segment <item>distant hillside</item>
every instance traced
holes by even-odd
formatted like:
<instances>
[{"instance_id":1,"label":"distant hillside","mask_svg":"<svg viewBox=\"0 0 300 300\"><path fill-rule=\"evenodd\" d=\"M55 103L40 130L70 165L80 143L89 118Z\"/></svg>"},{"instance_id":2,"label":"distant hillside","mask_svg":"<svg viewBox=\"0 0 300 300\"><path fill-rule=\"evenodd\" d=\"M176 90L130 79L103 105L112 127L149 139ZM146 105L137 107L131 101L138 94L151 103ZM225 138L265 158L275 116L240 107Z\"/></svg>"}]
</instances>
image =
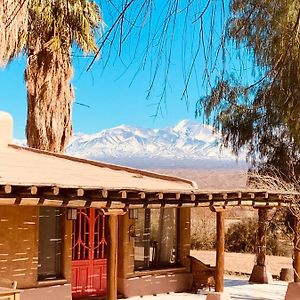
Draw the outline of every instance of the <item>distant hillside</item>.
<instances>
[{"instance_id":1,"label":"distant hillside","mask_svg":"<svg viewBox=\"0 0 300 300\"><path fill-rule=\"evenodd\" d=\"M246 184L247 180L246 170L240 169L213 169L209 170L205 169L177 169L154 169L155 172L176 176L188 179L195 181L198 185L199 189L207 190L216 189L221 190L242 189L246 188Z\"/></svg>"}]
</instances>

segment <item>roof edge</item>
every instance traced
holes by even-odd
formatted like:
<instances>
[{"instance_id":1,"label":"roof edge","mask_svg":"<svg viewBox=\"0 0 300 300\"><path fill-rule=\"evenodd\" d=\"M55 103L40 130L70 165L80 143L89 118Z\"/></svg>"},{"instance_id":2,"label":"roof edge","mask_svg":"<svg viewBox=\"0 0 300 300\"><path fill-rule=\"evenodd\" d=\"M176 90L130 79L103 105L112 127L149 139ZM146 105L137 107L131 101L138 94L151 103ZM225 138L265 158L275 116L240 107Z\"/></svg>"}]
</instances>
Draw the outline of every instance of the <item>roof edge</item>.
<instances>
[{"instance_id":1,"label":"roof edge","mask_svg":"<svg viewBox=\"0 0 300 300\"><path fill-rule=\"evenodd\" d=\"M75 162L89 164L98 167L108 168L113 170L120 171L125 171L134 174L138 174L143 176L147 176L153 178L172 181L183 182L191 185L192 188L197 189L199 188L196 182L184 178L172 176L167 175L148 171L139 169L132 168L124 166L118 165L92 160L80 158L63 154L56 153L48 151L33 148L29 147L21 146L13 144L10 144L7 146L19 150L23 150L35 153L40 154L51 156Z\"/></svg>"}]
</instances>

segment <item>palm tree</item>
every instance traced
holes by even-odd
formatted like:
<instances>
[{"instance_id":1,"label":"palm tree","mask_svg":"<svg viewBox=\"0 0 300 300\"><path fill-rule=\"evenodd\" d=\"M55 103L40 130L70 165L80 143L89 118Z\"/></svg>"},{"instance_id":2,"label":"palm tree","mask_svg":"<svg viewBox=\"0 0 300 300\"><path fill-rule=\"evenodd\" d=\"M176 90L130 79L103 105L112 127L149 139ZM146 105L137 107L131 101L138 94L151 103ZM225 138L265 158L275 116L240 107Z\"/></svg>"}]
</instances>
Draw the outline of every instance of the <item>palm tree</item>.
<instances>
[{"instance_id":1,"label":"palm tree","mask_svg":"<svg viewBox=\"0 0 300 300\"><path fill-rule=\"evenodd\" d=\"M27 91L28 107L26 133L28 145L35 148L56 152L63 152L72 133L72 123L71 118L74 93L70 82L73 72L71 51L75 43L85 54L98 52L95 40L97 32L101 33L103 22L100 10L96 3L88 0L31 0L29 7L29 17L25 48L28 56L25 77Z\"/></svg>"},{"instance_id":2,"label":"palm tree","mask_svg":"<svg viewBox=\"0 0 300 300\"><path fill-rule=\"evenodd\" d=\"M25 38L27 26L28 16L28 0L0 0L0 67L3 67L18 54L21 52L25 43Z\"/></svg>"}]
</instances>

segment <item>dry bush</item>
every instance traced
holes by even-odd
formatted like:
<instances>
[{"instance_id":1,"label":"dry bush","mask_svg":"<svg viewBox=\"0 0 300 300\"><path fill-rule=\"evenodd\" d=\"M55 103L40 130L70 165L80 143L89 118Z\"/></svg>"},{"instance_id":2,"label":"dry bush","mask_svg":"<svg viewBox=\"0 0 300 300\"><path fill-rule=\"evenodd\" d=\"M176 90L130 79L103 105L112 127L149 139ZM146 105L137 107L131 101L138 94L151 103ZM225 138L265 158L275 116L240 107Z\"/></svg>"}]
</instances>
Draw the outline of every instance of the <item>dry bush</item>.
<instances>
[{"instance_id":1,"label":"dry bush","mask_svg":"<svg viewBox=\"0 0 300 300\"><path fill-rule=\"evenodd\" d=\"M257 218L246 218L237 223L230 225L226 233L225 238L225 247L226 251L230 252L247 253L255 253L256 247L256 236L258 225ZM275 213L271 218L268 223L267 232L267 254L270 255L282 256L286 256L291 257L293 248L292 245L292 239L286 233L286 228L284 222L285 217L285 213L280 211L280 213ZM274 225L276 221L277 226Z\"/></svg>"},{"instance_id":2,"label":"dry bush","mask_svg":"<svg viewBox=\"0 0 300 300\"><path fill-rule=\"evenodd\" d=\"M213 249L215 244L216 238L216 227L214 215L209 209L205 208L192 209L191 228L191 248L198 250L209 250Z\"/></svg>"},{"instance_id":3,"label":"dry bush","mask_svg":"<svg viewBox=\"0 0 300 300\"><path fill-rule=\"evenodd\" d=\"M286 181L279 171L275 169L269 169L267 174L261 174L257 172L249 172L248 177L248 183L251 188L260 189L266 190L274 192L278 192L282 194L284 200L291 203L289 207L292 214L300 220L300 182L298 177L293 174L292 173L288 183L288 181Z\"/></svg>"}]
</instances>

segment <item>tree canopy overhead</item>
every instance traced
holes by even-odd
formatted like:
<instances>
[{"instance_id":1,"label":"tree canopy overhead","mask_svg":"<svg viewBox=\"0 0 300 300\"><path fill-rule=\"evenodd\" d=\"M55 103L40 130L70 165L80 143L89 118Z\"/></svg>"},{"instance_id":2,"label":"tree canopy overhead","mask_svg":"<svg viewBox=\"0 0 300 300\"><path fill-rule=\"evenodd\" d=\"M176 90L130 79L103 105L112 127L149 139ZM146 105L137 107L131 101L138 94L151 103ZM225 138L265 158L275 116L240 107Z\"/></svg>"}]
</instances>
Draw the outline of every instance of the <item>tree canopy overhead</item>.
<instances>
[{"instance_id":1,"label":"tree canopy overhead","mask_svg":"<svg viewBox=\"0 0 300 300\"><path fill-rule=\"evenodd\" d=\"M28 0L17 1L15 0L0 0L0 67L5 66L15 56L21 52L24 46L25 40L25 35L27 31L28 13Z\"/></svg>"},{"instance_id":2,"label":"tree canopy overhead","mask_svg":"<svg viewBox=\"0 0 300 300\"><path fill-rule=\"evenodd\" d=\"M146 63L150 64L152 72L150 76L149 95L157 81L163 82L160 100L164 100L173 63L178 65L178 58L182 60L182 97L188 101L189 90L201 87L203 74L206 87L206 95L200 99L196 108L198 115L203 115L203 108L209 122L213 121L222 130L225 145L230 145L237 154L242 146L248 145L249 154L253 160L258 157L277 156L279 149L290 149L292 155L299 150L300 136L299 74L300 47L299 36L299 2L291 0L276 1L268 0L195 1L191 0L184 1L172 0L163 4L153 0L103 1L102 5L110 6L112 22L103 37L100 49L109 43L110 49L116 48L119 55L122 55L124 45L133 35L132 58L141 58L140 70L144 68ZM230 56L234 56L236 51L231 48L233 43L242 52L238 65L245 64L243 54L247 53L251 61L246 67L252 65L255 74L250 76L254 81L247 84L243 77L249 76L249 72L244 69L238 75L234 68ZM179 50L182 56L177 56ZM138 52L139 46L143 51Z\"/></svg>"},{"instance_id":3,"label":"tree canopy overhead","mask_svg":"<svg viewBox=\"0 0 300 300\"><path fill-rule=\"evenodd\" d=\"M41 137L45 144L35 146L61 152L71 133L70 113L74 94L69 83L72 73L70 58L70 48L75 42L86 52L90 51L98 53L107 45L108 53L103 53L104 58L109 57L112 50L121 56L128 40L126 56L129 52L129 62L138 59L140 63L139 70L143 69L148 62L150 67L149 95L156 81L163 84L158 107L165 98L173 63L180 59L182 63L182 98L188 99L189 89L197 89L202 72L207 83L207 95L198 101L197 113L202 115L203 107L208 120L221 128L225 145L231 145L236 153L247 144L250 156L254 159L260 154L266 161L276 161L280 153L286 156L286 161L299 162L300 127L299 122L300 109L299 102L299 36L300 2L290 0L234 0L230 1L229 16L224 35L221 27L227 12L225 7L228 2L223 0L215 1L174 0L165 2L150 0L129 0L101 1L100 6L105 7L106 17L110 16L111 20L97 46L93 40L96 23L101 20L91 1L67 0L47 1L31 0L29 6L29 20L28 25L31 32L26 34L28 61L26 74L29 99L35 116L40 116L38 106L43 98L71 99L60 108L51 100L46 106L53 117L55 110L62 112L59 126L50 118L43 125L38 117L27 116L34 123L26 125L29 132L37 126L44 127L35 137L28 133L28 139L37 140ZM226 47L232 42L241 49L246 49L257 72L254 82L246 84L242 79L244 74L234 75L233 69L228 64L219 73L219 77L215 81L218 57L224 62L228 61ZM58 142L56 148L49 148L47 143L53 144L53 140ZM4 0L4 3L14 2L23 4L21 8L25 7L25 2ZM12 51L7 57L12 57L17 51ZM54 84L65 88L53 89ZM0 45L4 45L3 38L0 37ZM55 134L51 132L50 128L54 128ZM243 56L239 62L244 63Z\"/></svg>"},{"instance_id":4,"label":"tree canopy overhead","mask_svg":"<svg viewBox=\"0 0 300 300\"><path fill-rule=\"evenodd\" d=\"M248 152L253 161L259 156L263 159L261 162L276 166L286 174L299 167L300 131L300 16L300 2L289 0L278 1L274 0L231 0L230 5L230 14L226 28L226 39L228 43L233 41L238 48L246 48L254 67L258 70L259 75L252 84L247 84L233 75L225 72L219 77L207 96L200 99L198 103L197 112L200 113L203 107L208 120L212 120L222 131L225 145L230 145L236 153L244 146L248 146Z\"/></svg>"}]
</instances>

